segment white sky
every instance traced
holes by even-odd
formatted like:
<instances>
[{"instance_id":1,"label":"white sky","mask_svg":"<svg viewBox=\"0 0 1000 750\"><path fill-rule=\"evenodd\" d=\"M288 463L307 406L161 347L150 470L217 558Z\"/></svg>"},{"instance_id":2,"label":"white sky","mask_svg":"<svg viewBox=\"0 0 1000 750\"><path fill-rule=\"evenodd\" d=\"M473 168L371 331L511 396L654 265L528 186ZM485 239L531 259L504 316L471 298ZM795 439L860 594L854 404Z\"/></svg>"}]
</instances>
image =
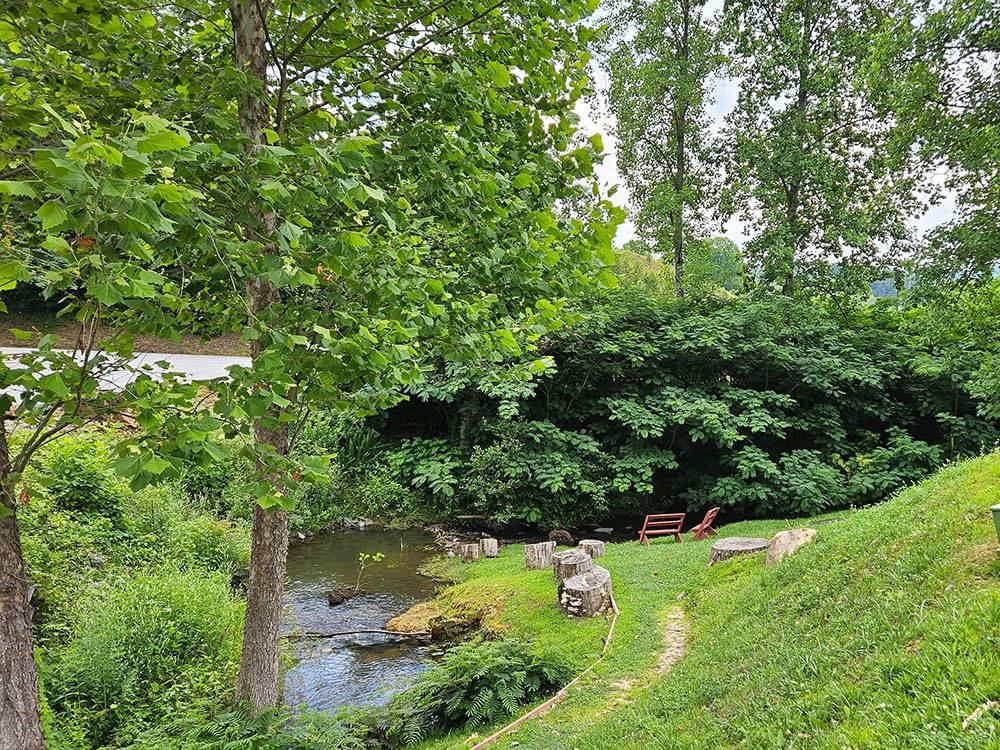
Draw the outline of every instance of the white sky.
<instances>
[{"instance_id":1,"label":"white sky","mask_svg":"<svg viewBox=\"0 0 1000 750\"><path fill-rule=\"evenodd\" d=\"M601 132L607 156L604 161L596 170L605 189L617 184L618 189L612 200L616 204L629 211L629 195L618 171L616 159L616 141L612 134L613 116L610 112L599 110L600 96L592 100L581 100L576 107L583 129L586 133ZM715 128L720 127L725 117L735 106L738 90L738 81L724 77L716 82L709 111ZM919 235L951 218L954 213L954 200L952 195L946 193L945 198L919 216L912 219L910 223ZM723 233L742 248L749 236L741 222L732 218L726 225ZM620 247L630 240L636 238L635 226L630 216L618 229L615 244ZM591 76L598 91L605 91L608 81L606 72L596 66L591 66ZM715 12L721 5L721 0L708 0L706 5L708 13Z\"/></svg>"}]
</instances>

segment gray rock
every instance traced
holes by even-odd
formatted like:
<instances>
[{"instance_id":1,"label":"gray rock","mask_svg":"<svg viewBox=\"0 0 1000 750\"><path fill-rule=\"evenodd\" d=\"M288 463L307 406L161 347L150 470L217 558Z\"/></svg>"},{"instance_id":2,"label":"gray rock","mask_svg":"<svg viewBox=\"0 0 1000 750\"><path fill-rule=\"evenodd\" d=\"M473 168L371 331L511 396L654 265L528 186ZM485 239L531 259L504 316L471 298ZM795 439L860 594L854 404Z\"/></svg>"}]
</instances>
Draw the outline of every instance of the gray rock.
<instances>
[{"instance_id":1,"label":"gray rock","mask_svg":"<svg viewBox=\"0 0 1000 750\"><path fill-rule=\"evenodd\" d=\"M575 541L572 535L567 531L563 529L555 529L548 535L548 539L557 543L557 545L573 546L575 545Z\"/></svg>"},{"instance_id":2,"label":"gray rock","mask_svg":"<svg viewBox=\"0 0 1000 750\"><path fill-rule=\"evenodd\" d=\"M816 534L816 530L812 528L803 528L779 532L775 535L768 544L765 565L769 566L775 564L785 557L792 554L804 545L812 541Z\"/></svg>"},{"instance_id":3,"label":"gray rock","mask_svg":"<svg viewBox=\"0 0 1000 750\"><path fill-rule=\"evenodd\" d=\"M348 600L365 593L362 589L351 586L344 586L327 592L327 596L328 602L331 607L339 605Z\"/></svg>"}]
</instances>

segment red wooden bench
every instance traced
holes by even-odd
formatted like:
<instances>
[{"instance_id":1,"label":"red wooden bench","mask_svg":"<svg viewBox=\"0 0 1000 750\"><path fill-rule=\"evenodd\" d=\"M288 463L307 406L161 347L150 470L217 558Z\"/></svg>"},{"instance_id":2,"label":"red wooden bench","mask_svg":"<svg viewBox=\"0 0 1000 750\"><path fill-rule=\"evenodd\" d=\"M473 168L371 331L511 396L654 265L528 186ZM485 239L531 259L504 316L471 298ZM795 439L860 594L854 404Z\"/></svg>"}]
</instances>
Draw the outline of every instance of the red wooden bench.
<instances>
[{"instance_id":1,"label":"red wooden bench","mask_svg":"<svg viewBox=\"0 0 1000 750\"><path fill-rule=\"evenodd\" d=\"M714 521L720 509L719 507L713 507L707 511L701 523L688 530L693 533L695 540L700 540L707 539L711 536L719 534L711 525Z\"/></svg>"},{"instance_id":2,"label":"red wooden bench","mask_svg":"<svg viewBox=\"0 0 1000 750\"><path fill-rule=\"evenodd\" d=\"M672 513L670 514L655 514L646 516L643 527L639 534L639 543L649 545L649 537L656 536L673 536L676 542L682 542L681 531L686 513Z\"/></svg>"}]
</instances>

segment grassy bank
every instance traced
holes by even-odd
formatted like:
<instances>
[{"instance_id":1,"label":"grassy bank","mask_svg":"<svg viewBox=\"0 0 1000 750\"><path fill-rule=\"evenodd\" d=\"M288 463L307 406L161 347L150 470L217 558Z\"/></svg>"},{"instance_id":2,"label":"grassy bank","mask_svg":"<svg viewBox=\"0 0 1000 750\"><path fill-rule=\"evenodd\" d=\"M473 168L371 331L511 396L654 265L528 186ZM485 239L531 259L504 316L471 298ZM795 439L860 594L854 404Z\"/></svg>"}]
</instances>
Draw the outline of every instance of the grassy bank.
<instances>
[{"instance_id":1,"label":"grassy bank","mask_svg":"<svg viewBox=\"0 0 1000 750\"><path fill-rule=\"evenodd\" d=\"M1000 654L1000 567L988 506L1000 501L1000 454L952 466L884 504L841 515L838 522L821 525L816 541L777 567L765 569L758 555L707 568L710 543L610 544L603 564L613 572L616 597L622 612L608 657L556 709L501 741L498 747L603 749L613 748L1000 748ZM555 606L555 586L548 572L524 572L521 546L465 569L467 580L442 594L445 606L485 611L487 626L529 638L538 649L564 657L581 669L597 657L608 621L571 621ZM781 529L811 523L771 521L734 524L721 529L724 535L768 536ZM661 654L682 636L678 607L690 624L684 656L668 670L657 669ZM465 732L424 744L425 750L468 747L478 736Z\"/></svg>"}]
</instances>

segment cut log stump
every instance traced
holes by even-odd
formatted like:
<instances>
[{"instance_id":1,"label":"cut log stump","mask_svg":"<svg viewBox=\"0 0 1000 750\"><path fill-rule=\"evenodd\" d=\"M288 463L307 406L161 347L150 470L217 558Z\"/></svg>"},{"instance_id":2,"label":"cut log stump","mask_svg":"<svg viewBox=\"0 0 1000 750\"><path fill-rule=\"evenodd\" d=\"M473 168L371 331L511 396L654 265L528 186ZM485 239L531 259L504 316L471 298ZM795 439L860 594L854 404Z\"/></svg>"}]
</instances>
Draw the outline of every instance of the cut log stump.
<instances>
[{"instance_id":1,"label":"cut log stump","mask_svg":"<svg viewBox=\"0 0 1000 750\"><path fill-rule=\"evenodd\" d=\"M546 569L552 566L553 562L553 554L556 546L555 542L548 541L539 543L525 545L525 561L527 570L539 570Z\"/></svg>"},{"instance_id":2,"label":"cut log stump","mask_svg":"<svg viewBox=\"0 0 1000 750\"><path fill-rule=\"evenodd\" d=\"M497 539L493 538L484 538L479 541L480 553L487 558L494 558L498 556L499 543Z\"/></svg>"},{"instance_id":3,"label":"cut log stump","mask_svg":"<svg viewBox=\"0 0 1000 750\"><path fill-rule=\"evenodd\" d=\"M611 608L612 592L611 574L607 569L592 565L590 569L563 580L559 586L559 604L569 614L576 617L593 617Z\"/></svg>"},{"instance_id":4,"label":"cut log stump","mask_svg":"<svg viewBox=\"0 0 1000 750\"><path fill-rule=\"evenodd\" d=\"M463 562L470 563L479 559L480 545L476 543L471 544L462 544L460 548L460 556Z\"/></svg>"},{"instance_id":5,"label":"cut log stump","mask_svg":"<svg viewBox=\"0 0 1000 750\"><path fill-rule=\"evenodd\" d=\"M591 558L604 557L604 541L589 539L584 539L579 542L578 547L589 554Z\"/></svg>"},{"instance_id":6,"label":"cut log stump","mask_svg":"<svg viewBox=\"0 0 1000 750\"><path fill-rule=\"evenodd\" d=\"M568 578L584 573L594 567L592 559L588 553L578 548L557 553L553 557L553 570L557 581L564 581Z\"/></svg>"},{"instance_id":7,"label":"cut log stump","mask_svg":"<svg viewBox=\"0 0 1000 750\"><path fill-rule=\"evenodd\" d=\"M767 539L743 537L729 537L716 541L713 545L709 562L709 566L738 555L754 553L766 549L769 543Z\"/></svg>"}]
</instances>

